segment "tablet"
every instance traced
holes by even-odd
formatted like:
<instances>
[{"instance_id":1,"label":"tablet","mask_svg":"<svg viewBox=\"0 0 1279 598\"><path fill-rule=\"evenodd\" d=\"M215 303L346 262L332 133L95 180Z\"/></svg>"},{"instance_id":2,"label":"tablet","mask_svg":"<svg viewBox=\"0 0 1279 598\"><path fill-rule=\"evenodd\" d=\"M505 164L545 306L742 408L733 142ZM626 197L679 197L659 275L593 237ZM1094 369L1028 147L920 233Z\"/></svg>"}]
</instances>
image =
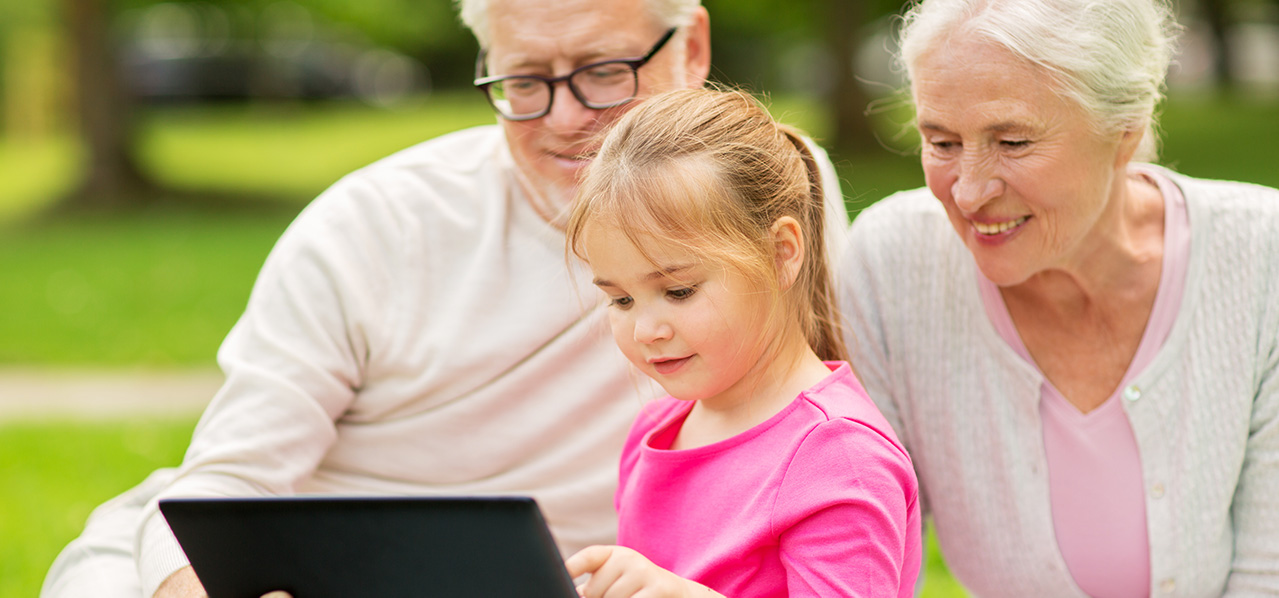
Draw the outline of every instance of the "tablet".
<instances>
[{"instance_id":1,"label":"tablet","mask_svg":"<svg viewBox=\"0 0 1279 598\"><path fill-rule=\"evenodd\" d=\"M536 501L528 497L308 497L162 499L158 506L211 598L256 598L272 590L286 590L296 598L407 597L435 596L576 598L576 592Z\"/></svg>"}]
</instances>

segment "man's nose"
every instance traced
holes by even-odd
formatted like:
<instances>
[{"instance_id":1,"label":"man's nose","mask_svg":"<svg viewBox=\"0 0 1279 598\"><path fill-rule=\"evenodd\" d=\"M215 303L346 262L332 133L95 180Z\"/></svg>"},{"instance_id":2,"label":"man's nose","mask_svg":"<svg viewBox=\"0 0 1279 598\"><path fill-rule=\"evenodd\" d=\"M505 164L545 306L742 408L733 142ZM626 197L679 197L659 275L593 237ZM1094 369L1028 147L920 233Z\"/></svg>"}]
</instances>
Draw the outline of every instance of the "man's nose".
<instances>
[{"instance_id":1,"label":"man's nose","mask_svg":"<svg viewBox=\"0 0 1279 598\"><path fill-rule=\"evenodd\" d=\"M588 132L593 132L595 122L599 117L599 111L585 106L576 96L569 87L567 81L556 82L550 108L547 114L543 117L545 125L558 134L568 136Z\"/></svg>"}]
</instances>

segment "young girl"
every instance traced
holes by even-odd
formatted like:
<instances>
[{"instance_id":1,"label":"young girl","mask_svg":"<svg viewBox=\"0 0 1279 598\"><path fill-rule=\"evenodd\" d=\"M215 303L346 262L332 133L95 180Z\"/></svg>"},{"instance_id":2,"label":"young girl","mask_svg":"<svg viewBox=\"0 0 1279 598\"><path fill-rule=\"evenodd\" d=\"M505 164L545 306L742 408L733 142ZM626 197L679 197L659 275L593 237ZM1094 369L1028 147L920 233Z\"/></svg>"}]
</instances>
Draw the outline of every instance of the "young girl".
<instances>
[{"instance_id":1,"label":"young girl","mask_svg":"<svg viewBox=\"0 0 1279 598\"><path fill-rule=\"evenodd\" d=\"M684 90L652 97L617 121L585 177L567 230L570 250L590 265L597 286L610 298L609 317L614 339L630 361L672 395L647 406L634 424L623 451L616 502L619 518L618 546L593 546L568 558L571 575L593 574L578 590L587 597L662 596L912 596L921 556L917 483L907 454L844 360L824 251L822 193L814 159L797 133L773 121L762 106L744 92Z\"/></svg>"}]
</instances>

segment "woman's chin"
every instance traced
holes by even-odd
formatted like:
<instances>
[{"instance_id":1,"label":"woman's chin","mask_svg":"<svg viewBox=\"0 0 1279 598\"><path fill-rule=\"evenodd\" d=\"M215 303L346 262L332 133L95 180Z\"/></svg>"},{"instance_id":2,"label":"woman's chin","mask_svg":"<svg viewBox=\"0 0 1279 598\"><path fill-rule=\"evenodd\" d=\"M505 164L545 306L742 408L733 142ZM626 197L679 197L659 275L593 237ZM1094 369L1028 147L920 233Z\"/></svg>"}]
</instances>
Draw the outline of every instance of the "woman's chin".
<instances>
[{"instance_id":1,"label":"woman's chin","mask_svg":"<svg viewBox=\"0 0 1279 598\"><path fill-rule=\"evenodd\" d=\"M977 258L977 265L983 276L998 287L1013 287L1025 282L1031 275L1023 269L1009 263L1005 260L984 260Z\"/></svg>"}]
</instances>

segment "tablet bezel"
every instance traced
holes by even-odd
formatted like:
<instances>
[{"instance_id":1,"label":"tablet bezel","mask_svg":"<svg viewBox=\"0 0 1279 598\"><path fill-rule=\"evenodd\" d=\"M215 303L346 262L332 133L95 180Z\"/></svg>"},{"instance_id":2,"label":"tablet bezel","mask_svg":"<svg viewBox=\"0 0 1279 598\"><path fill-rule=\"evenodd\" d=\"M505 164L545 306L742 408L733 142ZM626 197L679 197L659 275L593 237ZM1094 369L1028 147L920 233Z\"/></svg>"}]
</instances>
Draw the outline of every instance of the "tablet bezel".
<instances>
[{"instance_id":1,"label":"tablet bezel","mask_svg":"<svg viewBox=\"0 0 1279 598\"><path fill-rule=\"evenodd\" d=\"M576 592L536 501L528 496L462 497L305 496L301 497L212 498L177 498L160 500L159 507L211 598L255 598L273 590L287 590L296 598L346 598L363 595L391 598L402 596L512 596L576 598Z\"/></svg>"}]
</instances>

